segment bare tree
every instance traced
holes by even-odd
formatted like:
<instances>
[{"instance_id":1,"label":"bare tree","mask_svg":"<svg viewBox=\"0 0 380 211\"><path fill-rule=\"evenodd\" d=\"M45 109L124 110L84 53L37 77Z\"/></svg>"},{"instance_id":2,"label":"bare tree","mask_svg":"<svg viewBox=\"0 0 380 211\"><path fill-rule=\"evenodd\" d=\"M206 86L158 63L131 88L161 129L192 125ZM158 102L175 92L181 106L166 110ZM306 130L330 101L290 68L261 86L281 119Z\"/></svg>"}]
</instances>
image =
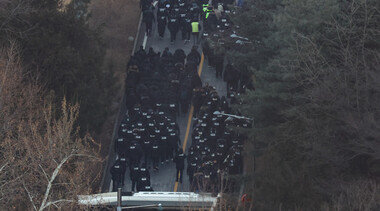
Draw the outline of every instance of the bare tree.
<instances>
[{"instance_id":1,"label":"bare tree","mask_svg":"<svg viewBox=\"0 0 380 211\"><path fill-rule=\"evenodd\" d=\"M101 172L96 171L95 166L100 160L98 154L89 143L94 142L89 135L81 139L78 134L78 126L76 125L79 109L79 105L71 105L63 98L60 110L56 111L44 95L43 89L30 79L26 80L23 75L16 48L14 43L9 50L2 53L0 63L0 105L2 111L0 115L0 147L1 151L0 164L0 208L6 210L12 207L21 209L30 207L34 210L43 210L52 206L58 208L64 206L74 206L77 194L84 194L92 192L91 185Z\"/></svg>"}]
</instances>

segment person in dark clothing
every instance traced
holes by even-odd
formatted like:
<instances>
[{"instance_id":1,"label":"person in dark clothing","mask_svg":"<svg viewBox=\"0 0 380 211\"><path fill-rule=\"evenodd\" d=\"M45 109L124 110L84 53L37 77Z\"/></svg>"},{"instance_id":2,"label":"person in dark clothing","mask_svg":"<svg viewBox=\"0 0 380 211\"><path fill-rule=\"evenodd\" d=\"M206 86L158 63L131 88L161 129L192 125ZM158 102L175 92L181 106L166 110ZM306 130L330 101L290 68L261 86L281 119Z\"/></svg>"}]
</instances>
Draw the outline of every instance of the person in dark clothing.
<instances>
[{"instance_id":1,"label":"person in dark clothing","mask_svg":"<svg viewBox=\"0 0 380 211\"><path fill-rule=\"evenodd\" d=\"M180 99L181 109L182 113L186 114L189 108L190 103L191 99L191 87L185 85L185 86L181 88Z\"/></svg>"},{"instance_id":2,"label":"person in dark clothing","mask_svg":"<svg viewBox=\"0 0 380 211\"><path fill-rule=\"evenodd\" d=\"M145 60L146 52L147 51L145 51L143 46L140 46L139 50L134 54L134 56L137 61L137 63L141 63L144 58Z\"/></svg>"},{"instance_id":3,"label":"person in dark clothing","mask_svg":"<svg viewBox=\"0 0 380 211\"><path fill-rule=\"evenodd\" d=\"M125 155L128 148L129 147L126 140L123 138L118 138L115 143L115 151L119 156L123 156Z\"/></svg>"},{"instance_id":4,"label":"person in dark clothing","mask_svg":"<svg viewBox=\"0 0 380 211\"><path fill-rule=\"evenodd\" d=\"M130 178L132 182L132 187L131 191L134 192L138 181L140 177L138 176L140 176L140 172L139 167L138 165L133 165L135 166L130 167Z\"/></svg>"},{"instance_id":5,"label":"person in dark clothing","mask_svg":"<svg viewBox=\"0 0 380 211\"><path fill-rule=\"evenodd\" d=\"M219 53L215 55L215 66L216 74L216 78L220 77L218 76L222 77L223 70L224 64L224 55L223 53Z\"/></svg>"},{"instance_id":6,"label":"person in dark clothing","mask_svg":"<svg viewBox=\"0 0 380 211\"><path fill-rule=\"evenodd\" d=\"M158 170L159 169L158 166L160 154L159 141L155 140L152 144L151 147L152 145L151 153L153 165L153 169L155 170Z\"/></svg>"},{"instance_id":7,"label":"person in dark clothing","mask_svg":"<svg viewBox=\"0 0 380 211\"><path fill-rule=\"evenodd\" d=\"M197 72L193 72L192 77L191 86L192 84L192 89L199 88L203 87L202 86L202 81L200 77Z\"/></svg>"},{"instance_id":8,"label":"person in dark clothing","mask_svg":"<svg viewBox=\"0 0 380 211\"><path fill-rule=\"evenodd\" d=\"M190 14L186 14L186 16L181 19L180 23L180 27L182 34L182 40L184 40L184 44L188 43L190 40L190 36L192 28L191 27L191 19Z\"/></svg>"},{"instance_id":9,"label":"person in dark clothing","mask_svg":"<svg viewBox=\"0 0 380 211\"><path fill-rule=\"evenodd\" d=\"M157 17L158 20L157 21L158 23L157 24L159 37L162 38L164 37L165 29L166 29L167 21L165 16L160 16L162 17Z\"/></svg>"},{"instance_id":10,"label":"person in dark clothing","mask_svg":"<svg viewBox=\"0 0 380 211\"><path fill-rule=\"evenodd\" d=\"M175 39L176 41L176 36L179 30L179 22L178 18L173 15L171 15L169 19L168 26L168 28L170 32L170 39L172 44L174 44Z\"/></svg>"},{"instance_id":11,"label":"person in dark clothing","mask_svg":"<svg viewBox=\"0 0 380 211\"><path fill-rule=\"evenodd\" d=\"M185 50L179 49L177 49L174 54L173 57L174 55L174 63L179 63L183 64L185 63L186 55L184 51Z\"/></svg>"},{"instance_id":12,"label":"person in dark clothing","mask_svg":"<svg viewBox=\"0 0 380 211\"><path fill-rule=\"evenodd\" d=\"M139 174L139 178L137 182L137 191L149 191L151 189L150 184L150 174L148 169L147 168L145 162L140 169Z\"/></svg>"},{"instance_id":13,"label":"person in dark clothing","mask_svg":"<svg viewBox=\"0 0 380 211\"><path fill-rule=\"evenodd\" d=\"M147 56L150 60L151 62L157 54L158 53L155 53L154 49L151 47L150 46Z\"/></svg>"},{"instance_id":14,"label":"person in dark clothing","mask_svg":"<svg viewBox=\"0 0 380 211\"><path fill-rule=\"evenodd\" d=\"M130 165L138 165L143 154L143 152L140 143L139 143L135 141L134 142L130 144L129 149L129 154L128 152L129 157Z\"/></svg>"},{"instance_id":15,"label":"person in dark clothing","mask_svg":"<svg viewBox=\"0 0 380 211\"><path fill-rule=\"evenodd\" d=\"M187 62L192 62L196 64L197 65L199 65L201 59L201 55L200 54L197 50L197 47L195 46L193 46L190 53L187 56Z\"/></svg>"},{"instance_id":16,"label":"person in dark clothing","mask_svg":"<svg viewBox=\"0 0 380 211\"><path fill-rule=\"evenodd\" d=\"M194 92L193 96L193 100L192 100L194 107L194 115L193 113L194 118L197 118L201 105L202 107L203 100L202 93L203 89L199 88L195 88L193 94Z\"/></svg>"},{"instance_id":17,"label":"person in dark clothing","mask_svg":"<svg viewBox=\"0 0 380 211\"><path fill-rule=\"evenodd\" d=\"M175 162L177 171L176 172L176 181L177 183L179 178L179 182L182 183L182 179L184 166L184 160L186 159L186 155L183 152L182 148L180 148L177 155L175 156L174 161Z\"/></svg>"},{"instance_id":18,"label":"person in dark clothing","mask_svg":"<svg viewBox=\"0 0 380 211\"><path fill-rule=\"evenodd\" d=\"M226 81L227 85L227 91L228 93L231 87L235 89L239 88L237 87L239 80L240 74L233 66L230 62L229 60L225 68L224 77L224 81Z\"/></svg>"},{"instance_id":19,"label":"person in dark clothing","mask_svg":"<svg viewBox=\"0 0 380 211\"><path fill-rule=\"evenodd\" d=\"M119 161L121 160L117 160L111 168L110 172L112 177L113 183L113 191L117 191L117 188L121 188L123 186L124 180L125 170L126 172L125 166Z\"/></svg>"},{"instance_id":20,"label":"person in dark clothing","mask_svg":"<svg viewBox=\"0 0 380 211\"><path fill-rule=\"evenodd\" d=\"M144 11L148 9L152 6L153 0L140 0L140 7L142 11Z\"/></svg>"},{"instance_id":21,"label":"person in dark clothing","mask_svg":"<svg viewBox=\"0 0 380 211\"><path fill-rule=\"evenodd\" d=\"M150 173L148 169L147 170L147 166L146 163L143 163L140 169L139 174L140 172L140 177L145 177L149 179L150 179Z\"/></svg>"},{"instance_id":22,"label":"person in dark clothing","mask_svg":"<svg viewBox=\"0 0 380 211\"><path fill-rule=\"evenodd\" d=\"M177 150L180 143L180 141L179 134L173 130L173 131L169 133L169 142L168 142L170 146L168 147L170 147L169 154L169 159L174 159L173 154L174 156L173 152L177 153L176 152L176 150Z\"/></svg>"},{"instance_id":23,"label":"person in dark clothing","mask_svg":"<svg viewBox=\"0 0 380 211\"><path fill-rule=\"evenodd\" d=\"M167 59L172 56L172 54L167 46L162 53L161 58L163 59Z\"/></svg>"},{"instance_id":24,"label":"person in dark clothing","mask_svg":"<svg viewBox=\"0 0 380 211\"><path fill-rule=\"evenodd\" d=\"M143 12L143 21L145 24L146 28L146 32L147 36L150 36L151 34L153 22L155 22L155 18L152 10L150 9L148 9Z\"/></svg>"},{"instance_id":25,"label":"person in dark clothing","mask_svg":"<svg viewBox=\"0 0 380 211\"><path fill-rule=\"evenodd\" d=\"M157 10L156 16L157 18L158 19L162 17L167 17L168 13L168 10L164 7L166 6L159 6Z\"/></svg>"},{"instance_id":26,"label":"person in dark clothing","mask_svg":"<svg viewBox=\"0 0 380 211\"><path fill-rule=\"evenodd\" d=\"M203 39L205 40L202 40L201 44L202 46L203 53L205 57L205 58L209 59L210 52L211 50L209 42L207 39Z\"/></svg>"},{"instance_id":27,"label":"person in dark clothing","mask_svg":"<svg viewBox=\"0 0 380 211\"><path fill-rule=\"evenodd\" d=\"M204 23L205 29L206 27L208 31L214 31L217 27L218 20L214 12L210 12L208 17Z\"/></svg>"},{"instance_id":28,"label":"person in dark clothing","mask_svg":"<svg viewBox=\"0 0 380 211\"><path fill-rule=\"evenodd\" d=\"M165 162L169 162L168 156L169 148L168 135L166 130L162 129L159 138L160 136L160 147L161 151L160 153L161 159L161 163L167 161Z\"/></svg>"},{"instance_id":29,"label":"person in dark clothing","mask_svg":"<svg viewBox=\"0 0 380 211\"><path fill-rule=\"evenodd\" d=\"M147 163L148 163L148 158L152 157L151 156L152 143L150 138L148 137L150 136L146 136L143 140L143 148L142 146L144 153L144 162Z\"/></svg>"}]
</instances>

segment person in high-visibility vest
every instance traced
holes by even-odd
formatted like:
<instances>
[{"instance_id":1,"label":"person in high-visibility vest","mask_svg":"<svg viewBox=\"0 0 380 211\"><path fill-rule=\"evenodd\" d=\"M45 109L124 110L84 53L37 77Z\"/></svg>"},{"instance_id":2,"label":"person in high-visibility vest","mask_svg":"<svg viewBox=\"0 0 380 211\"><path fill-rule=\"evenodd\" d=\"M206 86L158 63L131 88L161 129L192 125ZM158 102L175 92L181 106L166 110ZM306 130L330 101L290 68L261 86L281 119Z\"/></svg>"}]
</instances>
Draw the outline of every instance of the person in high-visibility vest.
<instances>
[{"instance_id":1,"label":"person in high-visibility vest","mask_svg":"<svg viewBox=\"0 0 380 211\"><path fill-rule=\"evenodd\" d=\"M205 20L207 20L207 19L210 14L210 13L214 12L213 9L213 7L207 7L206 9L205 16Z\"/></svg>"},{"instance_id":2,"label":"person in high-visibility vest","mask_svg":"<svg viewBox=\"0 0 380 211\"><path fill-rule=\"evenodd\" d=\"M209 5L210 4L203 4L202 6L204 14L206 12Z\"/></svg>"},{"instance_id":3,"label":"person in high-visibility vest","mask_svg":"<svg viewBox=\"0 0 380 211\"><path fill-rule=\"evenodd\" d=\"M201 16L202 20L205 20L205 17L207 13L207 9L209 6L209 4L207 3L203 4L202 5L202 11Z\"/></svg>"},{"instance_id":4,"label":"person in high-visibility vest","mask_svg":"<svg viewBox=\"0 0 380 211\"><path fill-rule=\"evenodd\" d=\"M198 43L199 39L199 32L201 29L201 27L198 21L196 20L191 23L192 30L192 34L194 38L194 44Z\"/></svg>"}]
</instances>

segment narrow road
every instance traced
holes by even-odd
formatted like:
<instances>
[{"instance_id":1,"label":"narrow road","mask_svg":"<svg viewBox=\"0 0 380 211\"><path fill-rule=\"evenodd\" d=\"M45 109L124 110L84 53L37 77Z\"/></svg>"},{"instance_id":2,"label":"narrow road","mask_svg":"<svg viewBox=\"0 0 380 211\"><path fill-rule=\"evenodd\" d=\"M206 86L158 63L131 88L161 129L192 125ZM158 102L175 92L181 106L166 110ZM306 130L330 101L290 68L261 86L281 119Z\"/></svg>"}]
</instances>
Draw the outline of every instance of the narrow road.
<instances>
[{"instance_id":1,"label":"narrow road","mask_svg":"<svg viewBox=\"0 0 380 211\"><path fill-rule=\"evenodd\" d=\"M189 182L186 173L186 165L185 167L182 184L175 181L175 174L176 172L175 165L171 160L167 163L160 163L158 172L155 172L150 168L151 180L151 186L155 192L156 191L184 192L189 191ZM148 38L145 34L145 27L143 23L140 28L139 37L138 37L136 49L139 49L139 46L145 46L146 52L151 46L155 52L163 52L167 46L172 54L177 49L182 48L187 55L193 46L193 40L186 44L181 39L181 33L177 33L177 39L174 44L170 44L170 35L167 29L163 39L159 38L156 25L154 26L152 35ZM202 54L202 59L198 69L198 73L201 77L203 84L207 83L215 87L220 96L226 96L226 83L220 78L216 78L214 69L209 67L207 61L204 60L204 56ZM177 121L180 129L182 147L187 154L187 149L191 144L192 121L193 109L192 107L187 114L182 114L178 116ZM131 191L131 182L129 176L129 171L127 170L125 178L125 184L122 191ZM107 172L105 183L111 192L112 185L109 172ZM114 153L111 154L112 160L116 160ZM125 106L122 110L121 114L125 114ZM200 46L198 49L201 52Z\"/></svg>"}]
</instances>

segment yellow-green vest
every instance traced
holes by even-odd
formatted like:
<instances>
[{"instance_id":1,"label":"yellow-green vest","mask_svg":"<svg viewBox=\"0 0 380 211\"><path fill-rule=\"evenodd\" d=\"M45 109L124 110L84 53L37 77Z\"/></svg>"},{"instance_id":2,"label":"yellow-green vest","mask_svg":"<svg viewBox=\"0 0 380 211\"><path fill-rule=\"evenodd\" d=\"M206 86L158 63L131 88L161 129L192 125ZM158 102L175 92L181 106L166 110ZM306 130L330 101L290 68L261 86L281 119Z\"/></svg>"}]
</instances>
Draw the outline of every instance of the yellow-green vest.
<instances>
[{"instance_id":1,"label":"yellow-green vest","mask_svg":"<svg viewBox=\"0 0 380 211\"><path fill-rule=\"evenodd\" d=\"M192 22L191 24L192 28L192 32L199 32L199 23L197 22Z\"/></svg>"}]
</instances>

